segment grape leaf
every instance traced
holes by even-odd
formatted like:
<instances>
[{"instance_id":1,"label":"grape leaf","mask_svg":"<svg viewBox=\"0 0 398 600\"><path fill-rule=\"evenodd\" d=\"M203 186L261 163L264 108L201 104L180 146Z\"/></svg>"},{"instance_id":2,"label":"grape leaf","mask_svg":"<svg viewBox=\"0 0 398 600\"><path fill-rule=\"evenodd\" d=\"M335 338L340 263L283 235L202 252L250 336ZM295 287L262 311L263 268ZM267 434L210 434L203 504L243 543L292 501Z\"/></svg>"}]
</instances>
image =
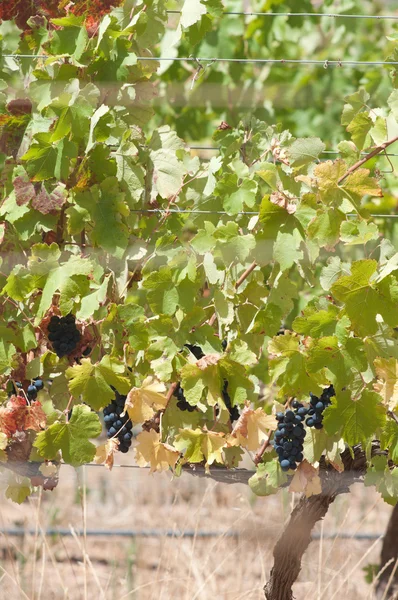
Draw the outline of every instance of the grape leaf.
<instances>
[{"instance_id":1,"label":"grape leaf","mask_svg":"<svg viewBox=\"0 0 398 600\"><path fill-rule=\"evenodd\" d=\"M68 423L63 423L57 422L49 426L47 430L38 434L33 444L40 456L46 459L51 460L56 458L59 451L61 451L63 460L67 463L73 466L78 466L93 460L96 453L96 447L88 439L98 437L102 431L102 427L97 414L91 411L89 406L81 405L77 405L73 407L72 417Z\"/></svg>"},{"instance_id":2,"label":"grape leaf","mask_svg":"<svg viewBox=\"0 0 398 600\"><path fill-rule=\"evenodd\" d=\"M376 318L379 313L385 322L392 326L398 325L398 313L396 309L398 298L398 284L391 274L378 284L374 282L377 265L376 260L359 260L352 263L351 275L342 276L333 283L331 290L336 299L344 303L345 310L358 334L365 335L374 334L377 330Z\"/></svg>"},{"instance_id":3,"label":"grape leaf","mask_svg":"<svg viewBox=\"0 0 398 600\"><path fill-rule=\"evenodd\" d=\"M131 387L129 379L124 375L125 369L124 365L115 358L106 355L102 359L100 363L94 364L89 359L85 358L81 359L81 364L70 367L66 370L66 375L69 380L69 390L73 397L77 399L80 398L95 410L99 410L106 405L114 398L115 394L111 387L112 385L120 394L127 394Z\"/></svg>"},{"instance_id":4,"label":"grape leaf","mask_svg":"<svg viewBox=\"0 0 398 600\"><path fill-rule=\"evenodd\" d=\"M381 402L381 397L376 393L365 389L359 399L355 400L351 399L351 393L347 390L336 395L332 400L332 405L327 408L324 413L324 426L327 433L331 435L336 435L339 431L347 444L353 445L361 443L365 444L368 439L380 428L385 424L386 419L385 410Z\"/></svg>"},{"instance_id":5,"label":"grape leaf","mask_svg":"<svg viewBox=\"0 0 398 600\"><path fill-rule=\"evenodd\" d=\"M164 384L149 376L143 382L140 388L134 388L128 392L126 403L126 409L129 416L133 423L142 423L154 417L155 411L166 407L167 403L167 398L164 394L166 389Z\"/></svg>"},{"instance_id":6,"label":"grape leaf","mask_svg":"<svg viewBox=\"0 0 398 600\"><path fill-rule=\"evenodd\" d=\"M150 472L159 471L166 471L170 469L174 469L180 454L176 449L169 445L161 442L160 434L153 430L148 431L144 431L137 436L136 457L136 461L139 466L144 467L149 463L151 468Z\"/></svg>"}]
</instances>

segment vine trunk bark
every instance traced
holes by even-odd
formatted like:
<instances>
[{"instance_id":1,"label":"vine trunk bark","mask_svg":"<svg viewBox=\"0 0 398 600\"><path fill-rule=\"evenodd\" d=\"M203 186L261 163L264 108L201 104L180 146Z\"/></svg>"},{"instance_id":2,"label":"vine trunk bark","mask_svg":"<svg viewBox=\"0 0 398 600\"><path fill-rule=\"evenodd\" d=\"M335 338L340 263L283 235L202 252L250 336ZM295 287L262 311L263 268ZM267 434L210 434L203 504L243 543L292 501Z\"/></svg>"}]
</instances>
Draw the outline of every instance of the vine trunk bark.
<instances>
[{"instance_id":1,"label":"vine trunk bark","mask_svg":"<svg viewBox=\"0 0 398 600\"><path fill-rule=\"evenodd\" d=\"M311 532L315 524L325 516L336 495L331 495L319 495L308 498L302 497L292 512L290 519L281 536L275 546L273 554L274 558L274 565L271 571L269 580L264 589L266 600L293 600L292 587L300 572L302 556L311 542Z\"/></svg>"},{"instance_id":2,"label":"vine trunk bark","mask_svg":"<svg viewBox=\"0 0 398 600\"><path fill-rule=\"evenodd\" d=\"M398 556L398 505L396 505L392 511L383 542L381 554L380 567L380 576L376 588L376 598L379 600L396 600L398 597L398 570L397 566Z\"/></svg>"},{"instance_id":3,"label":"vine trunk bark","mask_svg":"<svg viewBox=\"0 0 398 600\"><path fill-rule=\"evenodd\" d=\"M269 579L264 588L265 598L269 600L293 600L293 594L292 587L300 572L302 558L311 541L311 532L316 523L324 517L337 495L349 492L350 487L353 483L362 479L367 467L367 458L360 445L353 448L347 449L340 455L345 468L343 472L338 472L322 458L320 462L320 474L322 489L322 494L307 498L302 497L292 512L290 519L274 548L273 556L274 562ZM372 445L371 456L385 454L380 448L379 442L375 441Z\"/></svg>"}]
</instances>

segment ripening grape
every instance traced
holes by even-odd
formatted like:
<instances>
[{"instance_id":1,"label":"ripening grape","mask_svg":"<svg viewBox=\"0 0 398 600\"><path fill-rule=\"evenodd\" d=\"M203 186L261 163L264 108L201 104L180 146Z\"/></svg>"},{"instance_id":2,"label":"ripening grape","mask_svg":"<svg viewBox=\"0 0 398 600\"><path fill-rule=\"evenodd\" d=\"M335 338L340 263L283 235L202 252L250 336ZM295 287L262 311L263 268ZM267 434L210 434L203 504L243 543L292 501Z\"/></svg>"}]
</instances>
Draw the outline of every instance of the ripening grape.
<instances>
[{"instance_id":1,"label":"ripening grape","mask_svg":"<svg viewBox=\"0 0 398 600\"><path fill-rule=\"evenodd\" d=\"M51 343L56 354L61 358L73 352L81 339L81 332L77 329L74 315L70 314L64 317L61 317L54 315L51 318L47 328L49 333L48 338Z\"/></svg>"},{"instance_id":2,"label":"ripening grape","mask_svg":"<svg viewBox=\"0 0 398 600\"><path fill-rule=\"evenodd\" d=\"M281 468L284 471L295 470L297 466L303 459L303 443L306 433L303 421L304 418L303 405L295 399L291 405L294 410L288 409L285 413L279 412L275 415L278 422L278 427L274 434L274 448L278 455Z\"/></svg>"},{"instance_id":3,"label":"ripening grape","mask_svg":"<svg viewBox=\"0 0 398 600\"><path fill-rule=\"evenodd\" d=\"M119 450L123 453L127 453L131 445L133 436L132 431L131 432L133 425L127 413L121 416L124 411L126 396L120 395L115 389L115 398L108 406L103 409L104 419L104 423L107 430L108 439L116 436L119 441Z\"/></svg>"},{"instance_id":4,"label":"ripening grape","mask_svg":"<svg viewBox=\"0 0 398 600\"><path fill-rule=\"evenodd\" d=\"M326 408L331 404L331 397L335 395L335 391L333 385L330 385L328 388L324 389L320 397L319 398L311 393L310 394L310 404L311 408L309 408L307 413L308 417L305 424L309 427L313 427L318 430L323 429L323 413Z\"/></svg>"}]
</instances>

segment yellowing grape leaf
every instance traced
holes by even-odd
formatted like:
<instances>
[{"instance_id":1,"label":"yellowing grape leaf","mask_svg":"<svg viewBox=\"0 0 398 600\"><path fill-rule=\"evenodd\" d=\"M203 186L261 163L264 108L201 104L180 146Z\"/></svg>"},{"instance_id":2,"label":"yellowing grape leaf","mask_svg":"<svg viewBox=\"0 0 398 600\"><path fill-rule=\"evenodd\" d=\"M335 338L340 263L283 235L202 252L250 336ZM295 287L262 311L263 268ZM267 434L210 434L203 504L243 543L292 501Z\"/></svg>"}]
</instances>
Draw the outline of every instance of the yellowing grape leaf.
<instances>
[{"instance_id":1,"label":"yellowing grape leaf","mask_svg":"<svg viewBox=\"0 0 398 600\"><path fill-rule=\"evenodd\" d=\"M176 449L171 446L160 441L160 434L152 429L149 431L144 431L137 436L138 444L136 448L136 462L140 467L144 467L149 463L151 468L151 472L158 471L166 471L170 468L174 469L180 454Z\"/></svg>"},{"instance_id":2,"label":"yellowing grape leaf","mask_svg":"<svg viewBox=\"0 0 398 600\"><path fill-rule=\"evenodd\" d=\"M239 441L241 445L249 450L254 450L258 449L262 442L267 439L269 430L275 430L277 427L277 422L274 416L268 415L260 408L254 410L246 407L243 411L233 430L233 434Z\"/></svg>"},{"instance_id":3,"label":"yellowing grape leaf","mask_svg":"<svg viewBox=\"0 0 398 600\"><path fill-rule=\"evenodd\" d=\"M388 405L391 410L394 410L398 402L398 362L396 358L381 358L379 357L375 359L374 363L377 375L380 381L375 384L374 388L382 397L386 405Z\"/></svg>"},{"instance_id":4,"label":"yellowing grape leaf","mask_svg":"<svg viewBox=\"0 0 398 600\"><path fill-rule=\"evenodd\" d=\"M119 445L119 440L116 438L111 438L104 444L98 446L96 450L96 454L93 461L97 464L103 464L110 470L112 470L114 463L114 457L115 453L118 449Z\"/></svg>"},{"instance_id":5,"label":"yellowing grape leaf","mask_svg":"<svg viewBox=\"0 0 398 600\"><path fill-rule=\"evenodd\" d=\"M321 481L319 475L319 469L313 466L305 460L298 465L298 467L290 484L289 491L292 492L304 493L308 497L322 493Z\"/></svg>"},{"instance_id":6,"label":"yellowing grape leaf","mask_svg":"<svg viewBox=\"0 0 398 600\"><path fill-rule=\"evenodd\" d=\"M142 423L154 417L155 411L166 407L167 403L167 397L163 394L166 390L165 385L152 377L147 377L140 388L134 388L128 393L125 406L128 414L133 423Z\"/></svg>"},{"instance_id":7,"label":"yellowing grape leaf","mask_svg":"<svg viewBox=\"0 0 398 600\"><path fill-rule=\"evenodd\" d=\"M223 433L209 432L204 432L199 429L194 430L184 429L176 436L174 444L180 451L185 451L184 457L186 462L195 463L199 463L205 460L207 465L211 465L215 462L223 463L222 449L226 444L226 440Z\"/></svg>"}]
</instances>

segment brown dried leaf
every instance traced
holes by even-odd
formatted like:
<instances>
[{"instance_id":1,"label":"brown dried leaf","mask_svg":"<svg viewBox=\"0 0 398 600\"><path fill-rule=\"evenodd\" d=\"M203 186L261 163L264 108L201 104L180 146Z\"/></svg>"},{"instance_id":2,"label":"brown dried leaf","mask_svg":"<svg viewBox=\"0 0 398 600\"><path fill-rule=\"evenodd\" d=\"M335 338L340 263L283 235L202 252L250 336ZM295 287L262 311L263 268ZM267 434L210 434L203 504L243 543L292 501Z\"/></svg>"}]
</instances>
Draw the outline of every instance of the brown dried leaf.
<instances>
[{"instance_id":1,"label":"brown dried leaf","mask_svg":"<svg viewBox=\"0 0 398 600\"><path fill-rule=\"evenodd\" d=\"M39 401L35 401L28 405L24 397L12 395L6 406L0 407L0 430L10 437L18 431L22 432L28 429L36 431L40 431L46 426L46 416Z\"/></svg>"},{"instance_id":2,"label":"brown dried leaf","mask_svg":"<svg viewBox=\"0 0 398 600\"><path fill-rule=\"evenodd\" d=\"M28 204L36 195L34 186L30 180L27 174L19 175L13 180L13 184L15 193L16 203L18 206L22 206Z\"/></svg>"},{"instance_id":3,"label":"brown dried leaf","mask_svg":"<svg viewBox=\"0 0 398 600\"><path fill-rule=\"evenodd\" d=\"M270 202L286 210L288 214L294 214L297 209L297 202L295 198L291 198L286 195L279 192L272 192L270 198Z\"/></svg>"},{"instance_id":4,"label":"brown dried leaf","mask_svg":"<svg viewBox=\"0 0 398 600\"><path fill-rule=\"evenodd\" d=\"M208 354L203 357L196 362L197 367L201 370L205 370L209 366L216 365L219 361L222 355L218 354L214 353L215 354Z\"/></svg>"},{"instance_id":5,"label":"brown dried leaf","mask_svg":"<svg viewBox=\"0 0 398 600\"><path fill-rule=\"evenodd\" d=\"M97 447L96 454L94 461L97 464L103 464L110 470L112 470L114 463L114 456L119 446L119 440L115 438L111 438L104 444Z\"/></svg>"},{"instance_id":6,"label":"brown dried leaf","mask_svg":"<svg viewBox=\"0 0 398 600\"><path fill-rule=\"evenodd\" d=\"M322 493L321 481L319 475L319 468L316 468L310 464L307 460L303 460L297 469L289 487L289 491L292 492L304 493L308 497Z\"/></svg>"},{"instance_id":7,"label":"brown dried leaf","mask_svg":"<svg viewBox=\"0 0 398 600\"><path fill-rule=\"evenodd\" d=\"M43 214L48 214L52 212L60 209L65 201L66 196L64 188L60 186L56 187L50 195L43 184L39 193L32 201L32 206L37 210Z\"/></svg>"}]
</instances>

